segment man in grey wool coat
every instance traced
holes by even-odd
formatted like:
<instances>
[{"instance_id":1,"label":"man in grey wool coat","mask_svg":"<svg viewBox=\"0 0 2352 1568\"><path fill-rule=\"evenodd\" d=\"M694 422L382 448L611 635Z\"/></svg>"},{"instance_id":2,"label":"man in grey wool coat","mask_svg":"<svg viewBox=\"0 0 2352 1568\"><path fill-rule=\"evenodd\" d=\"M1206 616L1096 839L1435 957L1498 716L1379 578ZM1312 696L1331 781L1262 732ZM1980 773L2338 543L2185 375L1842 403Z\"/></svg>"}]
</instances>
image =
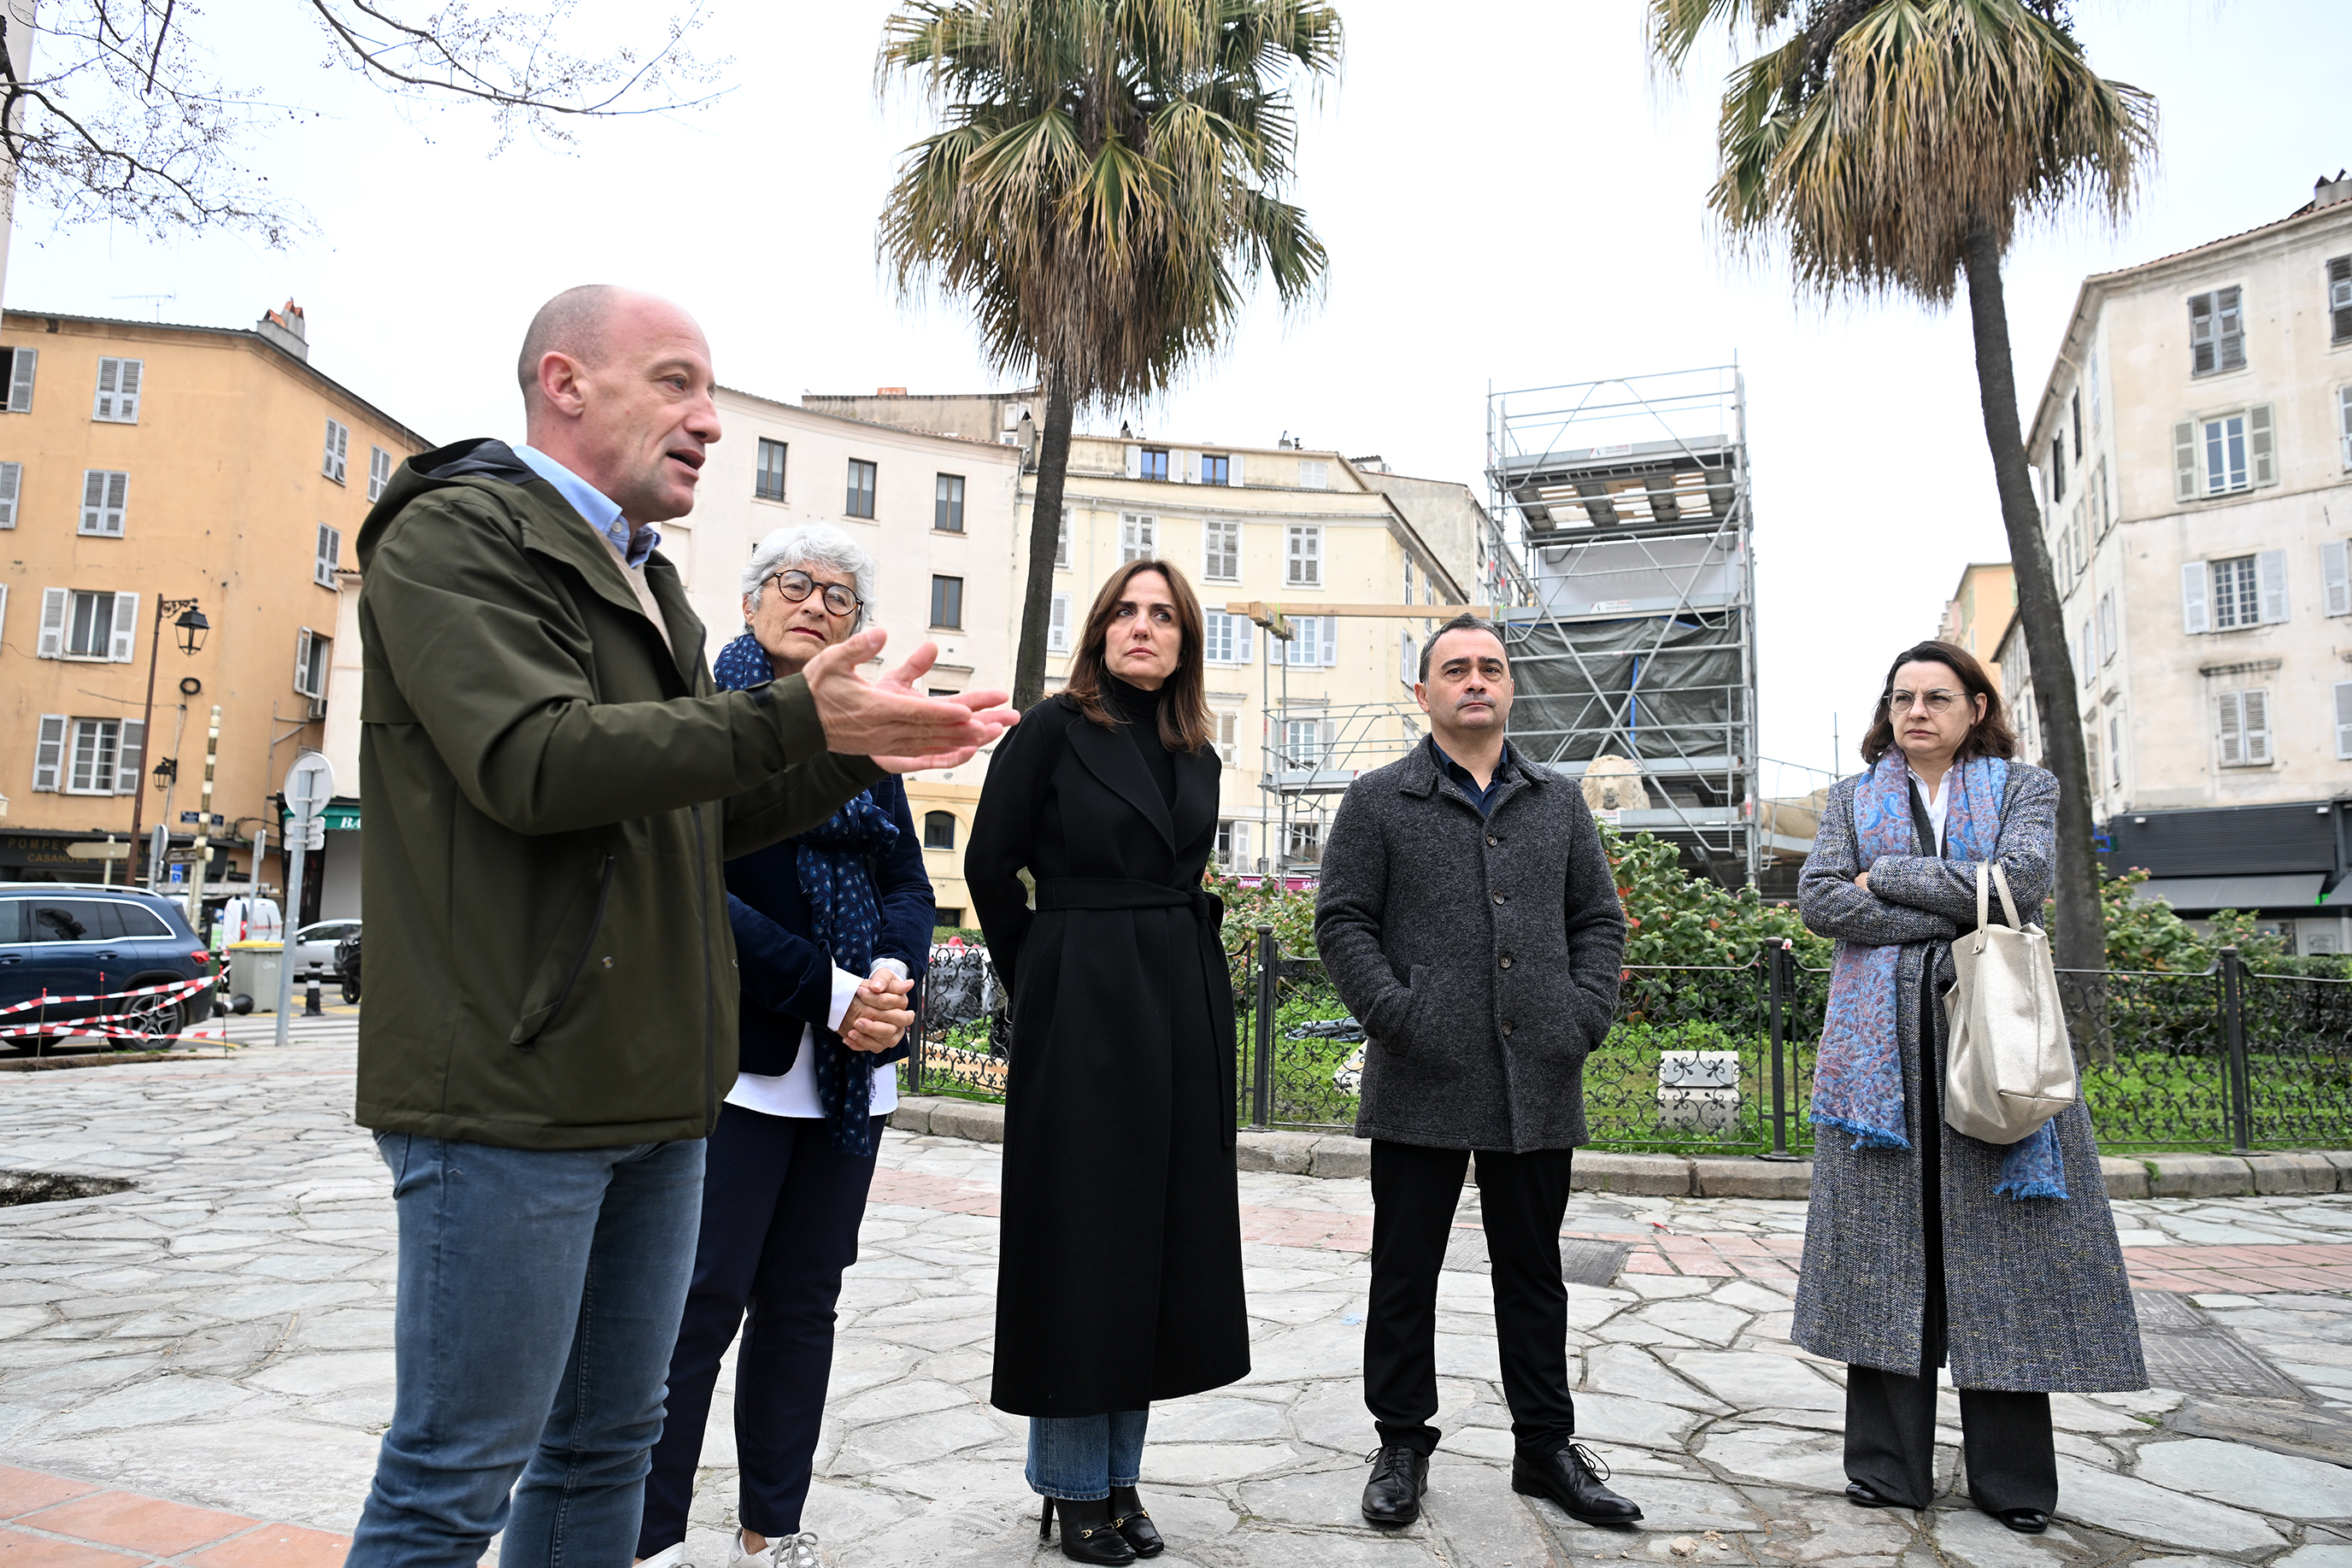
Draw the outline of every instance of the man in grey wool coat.
<instances>
[{"instance_id":1,"label":"man in grey wool coat","mask_svg":"<svg viewBox=\"0 0 2352 1568\"><path fill-rule=\"evenodd\" d=\"M1370 1139L1375 1218L1365 1342L1366 1397L1381 1443L1361 1505L1369 1522L1394 1528L1416 1521L1438 1432L1434 1333L1437 1282L1471 1151L1476 1151L1480 1209L1488 1247L1503 1386L1514 1423L1513 1490L1549 1499L1585 1524L1631 1525L1642 1510L1604 1485L1606 1467L1574 1439L1559 1243L1574 1146L1585 1140L1581 1064L1611 1028L1626 929L1597 828L1575 783L1521 758L1504 738L1513 690L1507 650L1494 624L1466 614L1446 622L1423 649L1415 696L1430 717L1431 737L1399 760L1356 779L1343 799L1323 861L1315 935L1331 979L1368 1037L1357 1135Z\"/></svg>"}]
</instances>

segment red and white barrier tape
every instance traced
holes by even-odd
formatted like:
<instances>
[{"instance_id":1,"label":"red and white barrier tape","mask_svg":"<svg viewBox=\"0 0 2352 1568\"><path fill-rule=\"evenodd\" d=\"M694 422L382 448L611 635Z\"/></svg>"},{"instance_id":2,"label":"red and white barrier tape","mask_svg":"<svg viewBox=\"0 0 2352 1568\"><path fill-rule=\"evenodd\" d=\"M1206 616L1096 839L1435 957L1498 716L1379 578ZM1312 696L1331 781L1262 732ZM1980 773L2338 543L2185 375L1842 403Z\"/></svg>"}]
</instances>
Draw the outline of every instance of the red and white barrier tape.
<instances>
[{"instance_id":1,"label":"red and white barrier tape","mask_svg":"<svg viewBox=\"0 0 2352 1568\"><path fill-rule=\"evenodd\" d=\"M187 1029L176 1036L156 1035L151 1028L120 1027L123 1021L140 1015L125 1010L55 1021L0 1027L0 1039L83 1036L128 1039L226 1038L221 1030ZM142 998L155 998L169 1001L190 996L216 983L212 977L198 977L187 980L98 995L64 996L43 993L27 1001L0 1009L0 1016L55 1005L127 1000Z\"/></svg>"}]
</instances>

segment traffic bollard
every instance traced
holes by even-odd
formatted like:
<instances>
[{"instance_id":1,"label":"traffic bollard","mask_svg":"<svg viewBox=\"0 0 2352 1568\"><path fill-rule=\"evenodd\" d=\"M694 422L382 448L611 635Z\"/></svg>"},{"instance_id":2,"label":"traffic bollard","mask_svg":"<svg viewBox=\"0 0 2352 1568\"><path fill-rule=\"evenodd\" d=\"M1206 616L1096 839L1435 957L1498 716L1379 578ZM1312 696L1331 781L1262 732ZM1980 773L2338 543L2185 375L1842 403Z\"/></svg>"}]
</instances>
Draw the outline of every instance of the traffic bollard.
<instances>
[{"instance_id":1,"label":"traffic bollard","mask_svg":"<svg viewBox=\"0 0 2352 1568\"><path fill-rule=\"evenodd\" d=\"M308 969L305 997L304 1017L323 1017L320 969L316 964Z\"/></svg>"}]
</instances>

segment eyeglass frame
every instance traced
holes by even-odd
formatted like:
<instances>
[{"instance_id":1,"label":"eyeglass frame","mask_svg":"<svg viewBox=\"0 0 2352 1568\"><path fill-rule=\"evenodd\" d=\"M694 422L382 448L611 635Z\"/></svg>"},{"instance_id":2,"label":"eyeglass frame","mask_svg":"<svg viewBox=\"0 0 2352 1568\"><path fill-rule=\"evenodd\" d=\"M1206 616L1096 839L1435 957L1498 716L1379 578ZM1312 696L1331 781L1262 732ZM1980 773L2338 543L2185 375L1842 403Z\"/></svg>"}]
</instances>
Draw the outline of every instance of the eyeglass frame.
<instances>
[{"instance_id":1,"label":"eyeglass frame","mask_svg":"<svg viewBox=\"0 0 2352 1568\"><path fill-rule=\"evenodd\" d=\"M796 604L804 603L812 593L818 592L822 607L827 614L839 618L854 615L863 606L864 601L846 585L836 583L819 584L815 579L801 568L782 569L762 580L762 588L772 583L786 601ZM807 585L798 595L791 591L784 580L795 575ZM831 597L835 591L845 595L850 601L846 608L836 608Z\"/></svg>"}]
</instances>

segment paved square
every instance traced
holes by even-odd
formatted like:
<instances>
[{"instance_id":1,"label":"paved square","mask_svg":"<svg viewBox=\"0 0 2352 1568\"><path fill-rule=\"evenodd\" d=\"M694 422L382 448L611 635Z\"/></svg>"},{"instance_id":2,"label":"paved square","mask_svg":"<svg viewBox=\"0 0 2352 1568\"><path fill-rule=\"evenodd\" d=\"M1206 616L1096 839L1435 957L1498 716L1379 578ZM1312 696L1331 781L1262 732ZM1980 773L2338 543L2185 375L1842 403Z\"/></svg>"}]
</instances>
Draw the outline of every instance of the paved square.
<instances>
[{"instance_id":1,"label":"paved square","mask_svg":"<svg viewBox=\"0 0 2352 1568\"><path fill-rule=\"evenodd\" d=\"M1256 1369L1243 1385L1155 1409L1143 1491L1171 1545L1163 1565L1515 1568L1640 1560L1868 1568L2033 1568L2129 1563L2352 1567L2352 1197L2134 1201L2116 1206L2153 1340L2178 1343L2180 1376L2242 1356L2274 1398L2194 1389L2056 1400L2063 1485L2059 1524L2039 1540L2012 1535L1950 1494L1925 1515L1854 1511L1839 1497L1841 1373L1788 1343L1801 1203L1577 1195L1567 1231L1631 1249L1612 1287L1571 1286L1571 1338L1585 1436L1650 1517L1636 1532L1592 1531L1508 1490L1509 1423L1498 1391L1487 1277L1464 1269L1443 1275L1439 1354L1444 1431L1425 1521L1395 1535L1365 1529L1354 1510L1373 1439L1357 1381L1370 1207L1367 1183L1247 1172L1241 1177ZM219 1060L0 1075L0 1167L122 1176L137 1185L112 1196L0 1208L0 1565L203 1563L209 1568L321 1568L339 1560L391 1407L394 1231L387 1180L366 1135L351 1124L352 1022L331 1017L285 1050L256 1044ZM999 1150L892 1131L841 1307L838 1352L809 1520L840 1565L1027 1563L1035 1555L1034 1501L1020 1479L1024 1424L987 1407ZM734 1482L728 1399L718 1400L692 1537L704 1563L723 1563ZM1458 1220L1476 1224L1475 1188Z\"/></svg>"}]
</instances>

